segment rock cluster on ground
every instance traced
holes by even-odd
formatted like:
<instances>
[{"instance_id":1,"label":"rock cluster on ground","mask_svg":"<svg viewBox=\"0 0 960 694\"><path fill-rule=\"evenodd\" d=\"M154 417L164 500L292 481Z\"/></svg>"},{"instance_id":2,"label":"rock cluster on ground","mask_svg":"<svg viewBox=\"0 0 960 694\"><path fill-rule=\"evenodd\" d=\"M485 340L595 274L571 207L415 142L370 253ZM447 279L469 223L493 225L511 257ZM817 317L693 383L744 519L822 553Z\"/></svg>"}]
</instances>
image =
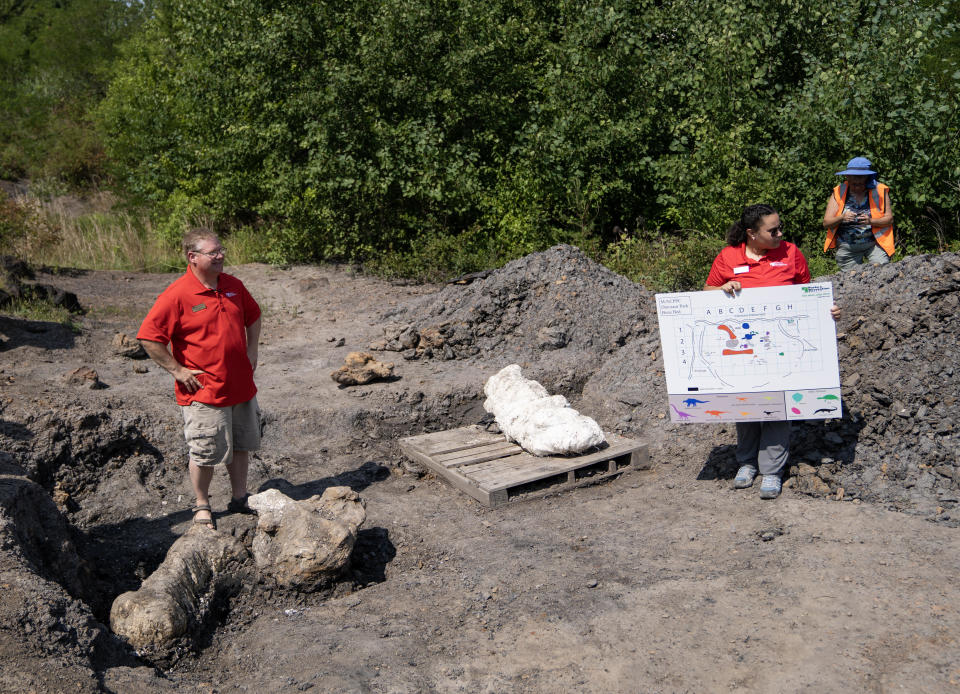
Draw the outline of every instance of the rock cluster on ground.
<instances>
[{"instance_id":1,"label":"rock cluster on ground","mask_svg":"<svg viewBox=\"0 0 960 694\"><path fill-rule=\"evenodd\" d=\"M196 523L171 546L160 566L135 590L121 594L114 600L110 612L110 625L113 632L122 637L140 654L158 662L169 661L182 643L190 647L190 636L210 630L216 611L255 577L254 566L284 589L309 592L329 584L346 565L356 542L357 533L365 518L364 504L359 495L348 487L329 487L324 493L302 501L293 500L274 488L248 498L249 506L259 513L256 531L249 548L236 536Z\"/></svg>"}]
</instances>

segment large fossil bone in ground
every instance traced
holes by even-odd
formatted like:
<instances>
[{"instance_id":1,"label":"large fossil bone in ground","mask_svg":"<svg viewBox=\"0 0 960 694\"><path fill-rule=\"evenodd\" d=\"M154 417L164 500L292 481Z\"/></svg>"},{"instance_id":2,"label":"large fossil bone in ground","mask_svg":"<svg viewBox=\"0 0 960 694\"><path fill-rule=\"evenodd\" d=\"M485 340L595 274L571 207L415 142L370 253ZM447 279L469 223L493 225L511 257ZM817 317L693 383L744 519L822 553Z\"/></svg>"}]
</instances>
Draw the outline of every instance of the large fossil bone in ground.
<instances>
[{"instance_id":1,"label":"large fossil bone in ground","mask_svg":"<svg viewBox=\"0 0 960 694\"><path fill-rule=\"evenodd\" d=\"M566 399L560 395L550 396L547 390L538 382L524 378L519 365L513 363L488 379L483 390L487 398L483 405L486 410L493 414L502 432L525 450L537 456L558 455L578 453L606 442L602 430L594 420L581 414L571 407Z\"/></svg>"},{"instance_id":2,"label":"large fossil bone in ground","mask_svg":"<svg viewBox=\"0 0 960 694\"><path fill-rule=\"evenodd\" d=\"M210 605L217 603L219 598L236 593L252 570L249 553L239 539L229 535L215 531L204 525L195 525L172 545L160 567L144 581L139 590L120 594L113 603L110 615L111 630L125 638L138 651L163 651L176 639L186 634L189 628L206 621Z\"/></svg>"},{"instance_id":3,"label":"large fossil bone in ground","mask_svg":"<svg viewBox=\"0 0 960 694\"><path fill-rule=\"evenodd\" d=\"M259 514L257 531L252 548L257 567L274 578L279 586L304 591L312 591L328 583L346 564L356 541L358 529L365 519L365 506L359 495L348 487L330 487L325 490L322 496L316 495L303 501L296 501L277 490L272 489L250 497L248 502Z\"/></svg>"},{"instance_id":4,"label":"large fossil bone in ground","mask_svg":"<svg viewBox=\"0 0 960 694\"><path fill-rule=\"evenodd\" d=\"M137 590L121 594L113 603L110 615L111 629L143 654L163 659L182 637L207 621L212 607L239 590L255 573L250 553L239 539L201 525L194 525L172 545L163 563ZM358 529L365 519L365 507L359 496L348 487L333 487L305 501L295 501L274 489L249 497L248 504L260 513L252 550L257 567L275 579L280 586L308 591L325 584L337 574L347 562L356 540Z\"/></svg>"}]
</instances>

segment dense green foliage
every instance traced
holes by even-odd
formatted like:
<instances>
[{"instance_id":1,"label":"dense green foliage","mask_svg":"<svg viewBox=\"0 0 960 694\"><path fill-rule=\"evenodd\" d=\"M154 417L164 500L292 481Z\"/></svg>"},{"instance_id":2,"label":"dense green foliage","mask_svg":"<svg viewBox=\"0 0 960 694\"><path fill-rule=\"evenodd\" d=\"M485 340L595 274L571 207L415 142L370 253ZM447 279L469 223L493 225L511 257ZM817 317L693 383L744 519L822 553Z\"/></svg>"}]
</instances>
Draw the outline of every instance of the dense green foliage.
<instances>
[{"instance_id":1,"label":"dense green foliage","mask_svg":"<svg viewBox=\"0 0 960 694\"><path fill-rule=\"evenodd\" d=\"M90 120L90 112L103 96L118 43L134 29L138 11L137 6L112 0L7 0L0 3L0 179L25 177L60 179L75 185L84 185L100 175L103 156L102 147Z\"/></svg>"},{"instance_id":2,"label":"dense green foliage","mask_svg":"<svg viewBox=\"0 0 960 694\"><path fill-rule=\"evenodd\" d=\"M835 170L856 154L871 156L894 191L903 244L909 250L928 249L957 238L959 166L956 66L943 66L944 49L954 34L943 9L899 1L818 3L811 0L703 0L534 3L522 0L393 0L305 3L234 0L229 3L169 2L129 46L101 113L112 156L132 192L177 211L206 214L229 223L260 224L275 259L422 255L425 248L448 255L457 269L469 269L469 258L505 258L571 238L618 241L617 227L639 235L668 232L716 239L743 204L766 199L781 207L793 238L812 246L822 234L819 222Z\"/></svg>"},{"instance_id":3,"label":"dense green foliage","mask_svg":"<svg viewBox=\"0 0 960 694\"><path fill-rule=\"evenodd\" d=\"M704 274L703 263L722 245L725 228L745 204L764 200L781 208L790 239L819 254L822 212L836 172L854 155L870 156L893 191L901 251L932 251L960 242L960 66L956 65L958 4L893 0L775 0L370 0L298 2L287 0L161 0L121 51L96 115L112 174L128 193L162 212L161 232L173 237L184 223L202 219L227 229L241 229L245 247L259 237L265 258L275 261L339 258L362 259L378 270L427 277L493 265L559 241L576 242L631 276L661 286L681 286ZM48 43L41 28L26 30L25 16L101 6L110 21L91 24L105 47L85 69L97 85L130 5L112 0L37 0L1 29L24 40L5 45L0 62L7 75ZM52 79L51 64L82 65L68 46L61 58L28 62L31 73ZM17 104L41 89L17 86Z\"/></svg>"}]
</instances>

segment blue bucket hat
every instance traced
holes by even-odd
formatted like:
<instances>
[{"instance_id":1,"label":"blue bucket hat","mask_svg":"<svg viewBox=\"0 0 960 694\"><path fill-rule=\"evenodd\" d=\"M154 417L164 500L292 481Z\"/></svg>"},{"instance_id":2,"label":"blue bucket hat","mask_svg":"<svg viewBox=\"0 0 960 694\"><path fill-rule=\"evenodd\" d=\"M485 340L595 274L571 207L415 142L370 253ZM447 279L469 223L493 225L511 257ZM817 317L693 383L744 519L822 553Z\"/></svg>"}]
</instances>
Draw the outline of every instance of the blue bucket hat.
<instances>
[{"instance_id":1,"label":"blue bucket hat","mask_svg":"<svg viewBox=\"0 0 960 694\"><path fill-rule=\"evenodd\" d=\"M847 169L836 173L836 175L876 175L876 171L872 170L872 163L867 157L855 157L848 162Z\"/></svg>"}]
</instances>

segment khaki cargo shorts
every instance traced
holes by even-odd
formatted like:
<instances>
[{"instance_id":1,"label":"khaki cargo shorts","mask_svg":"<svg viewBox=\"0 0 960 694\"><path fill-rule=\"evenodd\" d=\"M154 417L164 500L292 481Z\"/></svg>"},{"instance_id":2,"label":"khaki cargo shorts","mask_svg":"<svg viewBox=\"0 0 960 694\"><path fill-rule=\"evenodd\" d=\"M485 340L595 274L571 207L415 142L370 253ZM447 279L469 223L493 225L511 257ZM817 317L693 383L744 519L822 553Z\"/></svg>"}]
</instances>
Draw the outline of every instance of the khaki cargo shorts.
<instances>
[{"instance_id":1,"label":"khaki cargo shorts","mask_svg":"<svg viewBox=\"0 0 960 694\"><path fill-rule=\"evenodd\" d=\"M248 401L233 406L219 407L195 401L188 406L181 406L184 420L184 434L189 452L190 461L198 466L212 466L222 463L231 463L233 451L251 451L259 449L261 440L261 412L255 397Z\"/></svg>"}]
</instances>

